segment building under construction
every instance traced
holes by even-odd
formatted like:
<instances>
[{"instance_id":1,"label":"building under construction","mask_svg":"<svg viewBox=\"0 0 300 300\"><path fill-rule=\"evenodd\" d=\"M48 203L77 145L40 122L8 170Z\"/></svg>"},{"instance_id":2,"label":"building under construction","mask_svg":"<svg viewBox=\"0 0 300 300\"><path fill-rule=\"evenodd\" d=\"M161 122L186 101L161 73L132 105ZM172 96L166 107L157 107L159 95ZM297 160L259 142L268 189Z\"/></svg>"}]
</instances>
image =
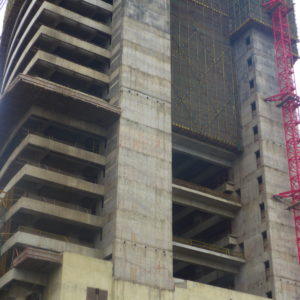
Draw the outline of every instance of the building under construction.
<instances>
[{"instance_id":1,"label":"building under construction","mask_svg":"<svg viewBox=\"0 0 300 300\"><path fill-rule=\"evenodd\" d=\"M0 139L0 255L0 300L257 300L267 298L279 300L300 300L300 266L298 262L299 223L297 216L300 181L297 107L299 102L294 89L292 65L299 56L296 49L297 35L292 1L276 0L8 0L0 49L1 60ZM282 119L282 111L288 107L291 119ZM288 82L290 90L286 91L281 82ZM279 195L285 191L290 191L286 198Z\"/></svg>"}]
</instances>

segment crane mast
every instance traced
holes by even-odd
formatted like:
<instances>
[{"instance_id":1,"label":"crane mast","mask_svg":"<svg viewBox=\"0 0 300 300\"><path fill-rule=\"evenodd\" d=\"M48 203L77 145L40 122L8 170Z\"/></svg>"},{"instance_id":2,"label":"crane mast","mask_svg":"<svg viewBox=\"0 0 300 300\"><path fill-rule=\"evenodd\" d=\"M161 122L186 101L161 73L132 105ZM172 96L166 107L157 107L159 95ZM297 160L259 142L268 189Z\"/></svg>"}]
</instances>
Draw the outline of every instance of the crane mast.
<instances>
[{"instance_id":1,"label":"crane mast","mask_svg":"<svg viewBox=\"0 0 300 300\"><path fill-rule=\"evenodd\" d=\"M298 253L298 260L300 263L300 137L298 125L300 124L299 111L299 105L300 99L296 91L294 68L294 60L292 48L291 36L288 15L292 8L288 4L287 0L270 0L263 4L264 8L268 10L272 16L272 22L274 37L274 42L278 75L278 81L280 90L279 94L267 98L266 101L274 102L275 101L279 103L278 106L281 107L283 122L287 157L290 183L290 191L284 192L276 196L283 198L291 198L294 217L296 237L296 241Z\"/></svg>"}]
</instances>

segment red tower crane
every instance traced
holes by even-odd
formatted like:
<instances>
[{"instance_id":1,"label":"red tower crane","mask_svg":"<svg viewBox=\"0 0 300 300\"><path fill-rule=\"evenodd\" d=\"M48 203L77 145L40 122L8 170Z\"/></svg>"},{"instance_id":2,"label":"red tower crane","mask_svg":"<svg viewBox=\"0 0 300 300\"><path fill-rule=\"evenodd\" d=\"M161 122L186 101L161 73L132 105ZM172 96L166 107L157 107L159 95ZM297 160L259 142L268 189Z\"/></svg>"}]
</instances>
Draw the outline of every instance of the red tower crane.
<instances>
[{"instance_id":1,"label":"red tower crane","mask_svg":"<svg viewBox=\"0 0 300 300\"><path fill-rule=\"evenodd\" d=\"M299 112L300 100L298 94L297 96L294 72L294 61L288 15L292 8L288 4L287 0L270 0L263 4L264 8L268 10L272 16L272 23L274 35L274 41L276 58L278 73L278 81L280 90L279 94L273 96L266 99L266 101L277 101L282 110L282 115L284 128L286 148L288 163L290 186L290 190L277 195L282 198L292 198L292 210L293 208L296 236L296 240L298 252L298 260L300 263L300 137L298 125L300 124Z\"/></svg>"}]
</instances>

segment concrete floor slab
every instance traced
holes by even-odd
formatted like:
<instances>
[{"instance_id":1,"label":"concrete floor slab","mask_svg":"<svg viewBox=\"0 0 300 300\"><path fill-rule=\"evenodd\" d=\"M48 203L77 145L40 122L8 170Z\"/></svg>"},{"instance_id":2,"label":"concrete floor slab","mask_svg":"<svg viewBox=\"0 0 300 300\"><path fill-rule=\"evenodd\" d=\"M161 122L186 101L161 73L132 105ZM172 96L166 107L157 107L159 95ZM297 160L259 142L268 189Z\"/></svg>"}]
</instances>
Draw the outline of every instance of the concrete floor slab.
<instances>
[{"instance_id":1,"label":"concrete floor slab","mask_svg":"<svg viewBox=\"0 0 300 300\"><path fill-rule=\"evenodd\" d=\"M104 166L105 164L105 157L101 155L72 146L63 143L58 141L56 141L50 138L39 136L35 134L28 134L25 138L14 151L7 160L3 167L1 168L0 175L0 181L10 166L26 148L31 146L40 148L48 151L57 153L65 156L69 156L76 159L81 160L87 163L92 163L92 164Z\"/></svg>"},{"instance_id":2,"label":"concrete floor slab","mask_svg":"<svg viewBox=\"0 0 300 300\"><path fill-rule=\"evenodd\" d=\"M3 245L1 248L1 256L13 247L17 246L30 247L34 247L52 251L59 252L67 252L76 253L84 255L98 258L102 258L102 252L100 249L96 249L69 242L55 239L40 235L36 235L36 234L18 231L10 237Z\"/></svg>"},{"instance_id":3,"label":"concrete floor slab","mask_svg":"<svg viewBox=\"0 0 300 300\"><path fill-rule=\"evenodd\" d=\"M48 280L48 279L47 275L39 273L17 269L14 268L10 270L0 278L0 290L13 281L18 281L26 283L33 284L39 286L47 286Z\"/></svg>"},{"instance_id":4,"label":"concrete floor slab","mask_svg":"<svg viewBox=\"0 0 300 300\"><path fill-rule=\"evenodd\" d=\"M203 266L226 272L237 274L241 266L247 262L243 258L236 257L198 247L193 246L177 242L173 242L173 248L174 254L173 252L174 259L192 264Z\"/></svg>"},{"instance_id":5,"label":"concrete floor slab","mask_svg":"<svg viewBox=\"0 0 300 300\"><path fill-rule=\"evenodd\" d=\"M241 208L241 204L229 200L196 190L178 185L173 183L173 201L174 203L189 207L210 213L211 213L228 218L235 218L236 214Z\"/></svg>"},{"instance_id":6,"label":"concrete floor slab","mask_svg":"<svg viewBox=\"0 0 300 300\"><path fill-rule=\"evenodd\" d=\"M20 212L26 212L33 215L46 215L52 218L67 222L73 224L78 224L84 227L96 229L100 229L104 225L105 219L104 217L94 215L77 210L69 208L67 208L67 204L61 203L57 201L49 202L50 200L41 201L30 198L25 197L21 197L7 212L5 215L5 221L9 220Z\"/></svg>"},{"instance_id":7,"label":"concrete floor slab","mask_svg":"<svg viewBox=\"0 0 300 300\"><path fill-rule=\"evenodd\" d=\"M104 186L99 184L90 183L90 182L54 171L45 169L31 165L26 164L22 168L10 181L6 186L4 190L8 192L23 179L39 182L44 182L49 184L56 185L66 188L77 190L78 192L90 194L94 196L104 196Z\"/></svg>"}]
</instances>

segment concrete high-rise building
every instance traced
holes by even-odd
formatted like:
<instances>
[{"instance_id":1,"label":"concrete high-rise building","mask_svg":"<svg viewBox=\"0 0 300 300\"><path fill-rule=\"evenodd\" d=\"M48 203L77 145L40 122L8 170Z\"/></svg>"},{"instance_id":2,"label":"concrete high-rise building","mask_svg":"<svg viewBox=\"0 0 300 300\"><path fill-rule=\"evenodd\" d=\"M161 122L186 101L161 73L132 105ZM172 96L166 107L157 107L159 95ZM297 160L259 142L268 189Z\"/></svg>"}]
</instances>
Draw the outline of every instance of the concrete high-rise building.
<instances>
[{"instance_id":1,"label":"concrete high-rise building","mask_svg":"<svg viewBox=\"0 0 300 300\"><path fill-rule=\"evenodd\" d=\"M1 228L0 299L31 300L258 300L264 297L279 300L300 300L300 267L298 263L293 216L286 201L274 200L272 196L290 188L280 107L263 100L279 92L270 15L262 7L262 0L8 0L1 45L0 150ZM293 10L290 19L293 41L297 40Z\"/></svg>"}]
</instances>

